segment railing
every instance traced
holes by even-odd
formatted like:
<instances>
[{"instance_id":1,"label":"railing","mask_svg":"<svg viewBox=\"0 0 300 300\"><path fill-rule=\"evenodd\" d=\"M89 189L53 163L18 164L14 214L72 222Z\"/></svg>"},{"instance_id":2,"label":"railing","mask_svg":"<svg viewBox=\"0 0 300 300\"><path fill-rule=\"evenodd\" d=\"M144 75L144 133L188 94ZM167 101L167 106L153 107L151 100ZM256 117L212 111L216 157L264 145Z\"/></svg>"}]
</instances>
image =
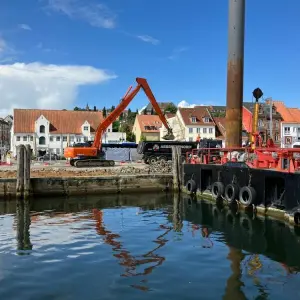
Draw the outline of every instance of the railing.
<instances>
[{"instance_id":1,"label":"railing","mask_svg":"<svg viewBox=\"0 0 300 300\"><path fill-rule=\"evenodd\" d=\"M292 173L300 171L300 149L294 148L287 148L283 149L273 148L257 148L253 150L249 147L239 147L235 148L208 148L192 149L192 151L186 153L186 164L200 164L221 165L230 162L245 162L250 168L267 169L272 169L278 171Z\"/></svg>"}]
</instances>

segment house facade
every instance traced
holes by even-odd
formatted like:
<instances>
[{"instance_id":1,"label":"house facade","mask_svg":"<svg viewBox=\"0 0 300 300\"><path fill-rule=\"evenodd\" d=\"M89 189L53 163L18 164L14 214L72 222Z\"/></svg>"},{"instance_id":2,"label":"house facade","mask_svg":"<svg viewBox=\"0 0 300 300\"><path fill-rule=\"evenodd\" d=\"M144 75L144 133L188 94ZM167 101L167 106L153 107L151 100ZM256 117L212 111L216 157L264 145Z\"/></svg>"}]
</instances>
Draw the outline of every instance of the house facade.
<instances>
[{"instance_id":1,"label":"house facade","mask_svg":"<svg viewBox=\"0 0 300 300\"><path fill-rule=\"evenodd\" d=\"M215 139L216 135L216 125L209 111L208 107L202 106L196 106L193 108L178 108L177 112L175 116L168 119L169 124L173 129L173 133L175 136L175 140L182 141L195 141L200 134L200 138L210 138ZM164 125L160 130L160 139L162 139L162 136L166 134L167 131Z\"/></svg>"},{"instance_id":2,"label":"house facade","mask_svg":"<svg viewBox=\"0 0 300 300\"><path fill-rule=\"evenodd\" d=\"M296 108L289 108L285 106L284 102L280 101L273 101L273 103L276 107L278 112L280 113L282 117L282 121L280 125L281 137L281 147L284 148L289 148L300 147L300 109Z\"/></svg>"},{"instance_id":3,"label":"house facade","mask_svg":"<svg viewBox=\"0 0 300 300\"><path fill-rule=\"evenodd\" d=\"M136 143L138 143L143 140L152 141L159 141L160 139L160 129L162 125L162 123L158 115L136 115L136 116L132 131L135 135L136 139Z\"/></svg>"},{"instance_id":4,"label":"house facade","mask_svg":"<svg viewBox=\"0 0 300 300\"><path fill-rule=\"evenodd\" d=\"M8 116L4 118L0 118L0 150L1 154L2 152L4 153L10 149L11 137L12 120L12 116L8 115L10 116Z\"/></svg>"},{"instance_id":5,"label":"house facade","mask_svg":"<svg viewBox=\"0 0 300 300\"><path fill-rule=\"evenodd\" d=\"M25 109L15 109L11 138L11 150L14 156L16 155L16 147L21 144L30 144L34 155L38 155L44 152L56 154L62 156L65 148L75 143L90 141L94 139L96 128L103 120L102 112L86 111L51 110ZM107 143L111 139L112 129L112 124L103 136L102 141Z\"/></svg>"}]
</instances>

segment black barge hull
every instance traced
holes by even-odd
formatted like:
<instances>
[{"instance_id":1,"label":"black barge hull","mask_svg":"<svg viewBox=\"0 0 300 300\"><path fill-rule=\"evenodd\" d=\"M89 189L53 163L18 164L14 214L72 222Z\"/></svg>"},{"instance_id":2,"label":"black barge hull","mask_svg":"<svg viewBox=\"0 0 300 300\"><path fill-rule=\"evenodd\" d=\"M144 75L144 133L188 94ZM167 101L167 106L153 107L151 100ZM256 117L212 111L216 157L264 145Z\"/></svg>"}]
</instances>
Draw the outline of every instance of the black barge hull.
<instances>
[{"instance_id":1,"label":"black barge hull","mask_svg":"<svg viewBox=\"0 0 300 300\"><path fill-rule=\"evenodd\" d=\"M250 168L247 164L240 162L229 162L222 165L196 164L191 164L187 163L183 165L183 179L184 191L190 194L205 195L211 195L215 200L222 199L229 204L236 203L246 207L254 207L261 211L268 209L273 209L291 216L296 224L300 223L300 173L288 173L265 169L258 169Z\"/></svg>"}]
</instances>

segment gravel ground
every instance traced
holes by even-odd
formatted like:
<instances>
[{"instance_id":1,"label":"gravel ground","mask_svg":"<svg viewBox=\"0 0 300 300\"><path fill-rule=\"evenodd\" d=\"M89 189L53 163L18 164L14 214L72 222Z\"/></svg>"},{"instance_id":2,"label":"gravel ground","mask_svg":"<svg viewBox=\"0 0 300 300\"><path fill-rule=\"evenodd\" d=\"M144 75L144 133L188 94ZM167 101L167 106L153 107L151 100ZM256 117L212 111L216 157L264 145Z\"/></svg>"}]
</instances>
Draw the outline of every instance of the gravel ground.
<instances>
[{"instance_id":1,"label":"gravel ground","mask_svg":"<svg viewBox=\"0 0 300 300\"><path fill-rule=\"evenodd\" d=\"M121 174L139 174L162 173L171 173L171 165L169 164L164 165L158 164L151 166L144 164L132 163L111 167L83 168L77 168L69 166L41 166L37 167L32 165L31 172L31 178L42 177L68 177L93 176L109 176ZM0 166L0 178L16 178L16 166Z\"/></svg>"}]
</instances>

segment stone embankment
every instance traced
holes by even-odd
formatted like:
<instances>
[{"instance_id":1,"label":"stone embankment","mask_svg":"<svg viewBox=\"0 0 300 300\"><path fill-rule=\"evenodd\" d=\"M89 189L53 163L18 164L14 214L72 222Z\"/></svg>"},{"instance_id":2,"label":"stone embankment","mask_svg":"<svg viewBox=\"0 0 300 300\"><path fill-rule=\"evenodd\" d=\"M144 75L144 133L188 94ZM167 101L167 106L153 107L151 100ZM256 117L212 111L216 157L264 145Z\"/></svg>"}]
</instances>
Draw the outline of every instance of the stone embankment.
<instances>
[{"instance_id":1,"label":"stone embankment","mask_svg":"<svg viewBox=\"0 0 300 300\"><path fill-rule=\"evenodd\" d=\"M31 195L49 196L60 195L80 195L95 194L100 195L108 193L138 192L141 191L163 191L172 189L173 183L172 168L170 163L157 163L153 165L146 165L122 166L107 168L82 168L64 167L60 168L48 167L38 169L34 168L31 169L30 190ZM16 170L0 169L0 199L9 199L15 197L16 193Z\"/></svg>"}]
</instances>

